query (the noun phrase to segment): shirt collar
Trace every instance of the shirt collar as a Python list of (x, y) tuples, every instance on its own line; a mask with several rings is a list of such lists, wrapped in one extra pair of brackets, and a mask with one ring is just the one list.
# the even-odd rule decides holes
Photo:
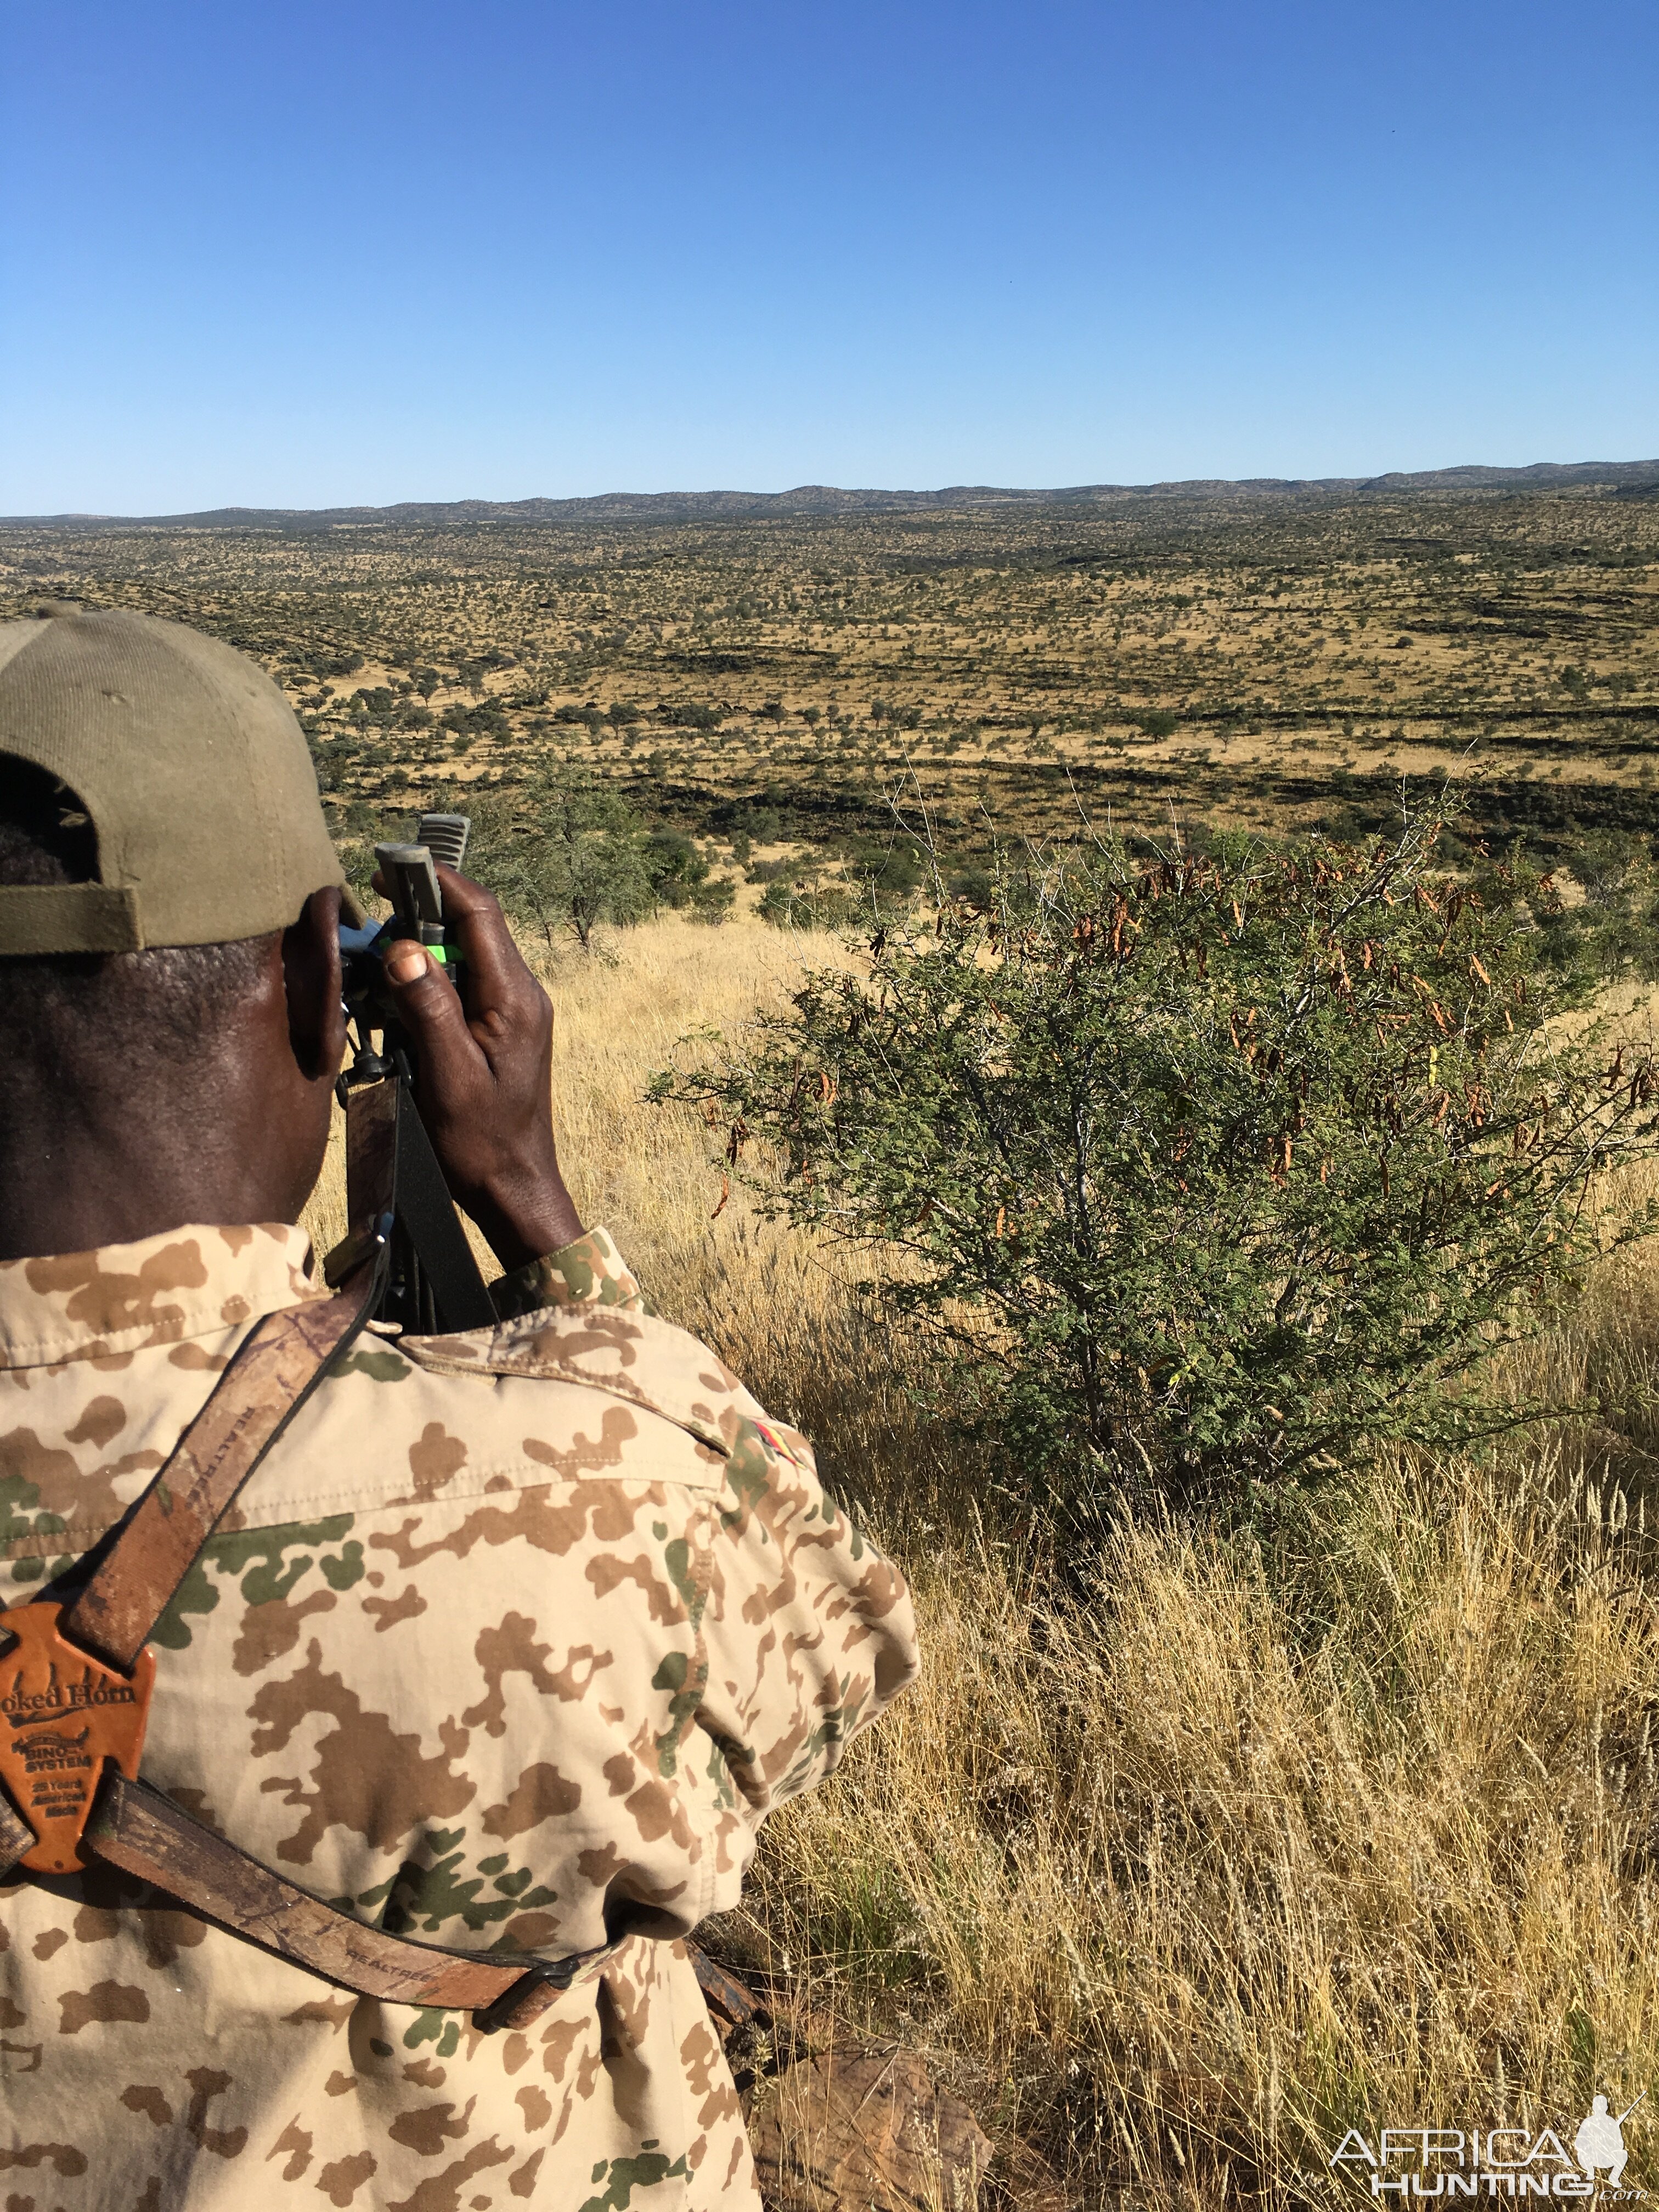
[(0, 1370), (110, 1355), (218, 1334), (258, 1316), (328, 1295), (311, 1276), (311, 1243), (305, 1230), (276, 1223), (243, 1226), (185, 1226), (144, 1239), (79, 1254), (0, 1261)]

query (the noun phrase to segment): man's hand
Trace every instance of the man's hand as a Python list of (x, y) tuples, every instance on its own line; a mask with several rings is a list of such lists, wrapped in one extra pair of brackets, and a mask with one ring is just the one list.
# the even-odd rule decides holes
[(514, 945), (496, 900), (479, 885), (447, 866), (437, 867), (445, 915), (465, 957), (464, 1000), (442, 968), (413, 941), (396, 944), (386, 957), (385, 973), (401, 1019), (416, 1045), (416, 1101), (453, 1196), (474, 1220), (507, 1271), (574, 1241), (583, 1231), (558, 1169), (550, 1115), (552, 1007)]

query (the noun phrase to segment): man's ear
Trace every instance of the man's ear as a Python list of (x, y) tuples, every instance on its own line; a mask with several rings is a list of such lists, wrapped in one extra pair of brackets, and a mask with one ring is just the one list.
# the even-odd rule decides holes
[(333, 1081), (343, 1062), (346, 1043), (346, 1019), (342, 1000), (342, 975), (338, 935), (340, 894), (336, 886), (313, 892), (296, 921), (283, 933), (282, 948), (289, 1036), (295, 1060), (307, 1081)]

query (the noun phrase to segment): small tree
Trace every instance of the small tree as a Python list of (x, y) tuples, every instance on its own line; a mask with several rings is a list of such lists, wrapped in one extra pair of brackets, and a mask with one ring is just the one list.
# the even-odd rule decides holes
[(623, 925), (643, 919), (656, 902), (644, 856), (641, 829), (623, 796), (579, 763), (562, 762), (538, 769), (511, 799), (459, 788), (434, 796), (433, 805), (470, 814), (473, 823), (465, 864), (468, 871), (498, 896), (505, 908), (538, 927), (550, 948), (557, 934), (568, 929), (585, 950), (591, 950), (593, 929), (603, 921)]
[(964, 901), (872, 939), (866, 972), (811, 975), (789, 1012), (761, 1024), (714, 1065), (659, 1079), (657, 1097), (698, 1099), (729, 1123), (728, 1152), (774, 1212), (903, 1255), (885, 1293), (931, 1329), (971, 1408), (997, 1422), (1016, 1483), (1201, 1485), (1329, 1469), (1365, 1439), (1465, 1440), (1506, 1417), (1455, 1379), (1484, 1349), (1538, 1328), (1576, 1285), (1595, 1239), (1586, 1201), (1595, 1175), (1651, 1136), (1655, 1070), (1589, 1026), (1569, 1036), (1558, 1018), (1588, 1001), (1589, 973), (1545, 961), (1541, 927), (1558, 907), (1547, 879), (1481, 858), (1461, 875), (1435, 866), (1441, 815), (1416, 811), (1380, 842), (1137, 857), (1112, 838), (999, 855), (988, 911)]

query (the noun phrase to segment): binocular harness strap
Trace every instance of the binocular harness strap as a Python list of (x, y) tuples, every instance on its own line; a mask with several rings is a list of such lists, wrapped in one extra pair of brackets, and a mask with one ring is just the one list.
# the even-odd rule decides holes
[[(162, 1891), (202, 1918), (338, 1986), (385, 2002), (471, 2010), (479, 2029), (527, 2026), (583, 1970), (609, 1954), (614, 1944), (556, 1960), (501, 1962), (391, 1936), (299, 1889), (136, 1778), (143, 1718), (131, 1709), (147, 1701), (155, 1659), (143, 1650), (150, 1633), (230, 1504), (287, 1425), (370, 1317), (385, 1275), (385, 1240), (371, 1238), (378, 1249), (332, 1297), (264, 1317), (249, 1334), (198, 1414), (114, 1534), (94, 1548), (94, 1567), (76, 1596), (61, 1607), (43, 1600), (0, 1614), (20, 1650), (53, 1638), (64, 1650), (88, 1657), (87, 1711), (125, 1705), (124, 1742), (99, 1759), (88, 1786), (44, 1770), (33, 1793), (82, 1864), (88, 1853)], [(47, 1870), (65, 1867), (33, 1828), (0, 1791), (0, 1875), (23, 1860)], [(16, 1765), (0, 1768), (15, 1796), (19, 1788)], [(26, 1758), (38, 1739), (23, 1738), (11, 1748)]]
[(527, 2025), (583, 1969), (612, 1948), (547, 1962), (520, 1960), (504, 1964), (390, 1935), (309, 1894), (191, 1819), (166, 1796), (110, 1770), (87, 1830), (87, 1844), (99, 1857), (177, 1899), (199, 1915), (245, 1941), (348, 1990), (389, 2002), (469, 2010), (482, 2030)]
[(372, 1258), (332, 1297), (265, 1316), (250, 1331), (202, 1409), (122, 1523), (80, 1593), (63, 1611), (62, 1632), (110, 1664), (129, 1671), (221, 1518), (270, 1447), (368, 1318), (377, 1291), (377, 1268)]

